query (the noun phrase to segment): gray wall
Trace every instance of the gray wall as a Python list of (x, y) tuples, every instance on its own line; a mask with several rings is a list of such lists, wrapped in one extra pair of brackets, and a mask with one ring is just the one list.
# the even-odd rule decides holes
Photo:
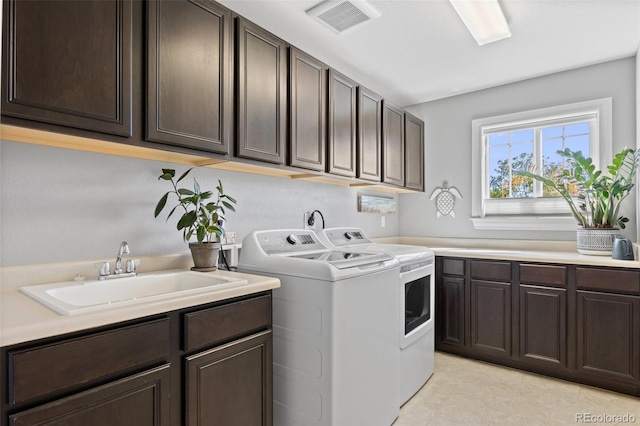
[[(170, 187), (168, 182), (156, 180), (162, 168), (176, 168), (180, 174), (187, 166), (5, 141), (0, 141), (0, 265), (4, 266), (94, 259), (115, 256), (121, 240), (127, 240), (134, 255), (143, 256), (186, 252), (187, 248), (175, 226), (178, 218), (172, 217), (168, 224), (164, 218), (153, 219), (155, 204)], [(226, 192), (238, 200), (237, 212), (228, 214), (227, 230), (237, 232), (240, 239), (253, 230), (275, 228), (302, 228), (304, 211), (320, 210), (324, 215), (327, 227), (351, 225), (361, 227), (373, 237), (394, 236), (398, 234), (398, 214), (385, 215), (386, 226), (381, 228), (381, 214), (357, 213), (357, 194), (366, 194), (397, 198), (392, 194), (379, 193), (340, 186), (201, 168), (191, 172), (202, 186), (213, 190), (219, 177), (222, 181)]]
[[(475, 230), (469, 218), (471, 210), (470, 135), (472, 119), (604, 97), (613, 97), (614, 129), (614, 152), (625, 146), (640, 145), (640, 126), (637, 122), (637, 112), (640, 108), (640, 89), (636, 88), (636, 81), (640, 82), (638, 58), (628, 58), (409, 107), (406, 109), (425, 120), (426, 160), (426, 191), (422, 194), (405, 194), (397, 196), (399, 213), (386, 216), (386, 227), (382, 228), (379, 214), (356, 212), (357, 194), (369, 194), (389, 197), (393, 195), (325, 184), (207, 169), (196, 169), (195, 175), (203, 186), (213, 187), (218, 177), (223, 181), (226, 191), (239, 200), (238, 212), (228, 216), (227, 230), (238, 232), (239, 240), (254, 229), (281, 228), (301, 228), (303, 213), (315, 209), (322, 210), (329, 226), (357, 225), (372, 237), (405, 236), (569, 240), (575, 240), (575, 232), (516, 232)], [(0, 266), (96, 259), (114, 256), (121, 240), (129, 241), (133, 254), (141, 256), (187, 252), (173, 220), (153, 219), (153, 210), (157, 201), (168, 188), (166, 182), (157, 182), (162, 167), (186, 170), (185, 166), (19, 143), (0, 141)], [(456, 202), (456, 217), (436, 217), (435, 204), (428, 197), (444, 180), (461, 191), (464, 199)], [(626, 233), (635, 240), (638, 234), (636, 222), (637, 200), (635, 194), (626, 201), (624, 213), (633, 220)]]
[[(636, 58), (633, 57), (550, 75), (408, 107), (406, 109), (425, 120), (426, 162), (426, 193), (402, 195), (399, 202), (400, 216), (399, 235), (412, 236), (483, 238), (568, 240), (575, 240), (575, 231), (560, 232), (502, 231), (476, 230), (471, 221), (471, 120), (480, 118), (607, 97), (613, 97), (613, 153), (617, 152), (626, 146), (631, 147), (636, 146)], [(435, 187), (440, 187), (445, 180), (461, 192), (463, 199), (455, 202), (455, 219), (449, 216), (436, 218), (435, 202), (428, 200)], [(622, 213), (631, 219), (625, 233), (634, 240), (637, 236), (636, 216), (637, 204), (635, 191), (624, 203)]]

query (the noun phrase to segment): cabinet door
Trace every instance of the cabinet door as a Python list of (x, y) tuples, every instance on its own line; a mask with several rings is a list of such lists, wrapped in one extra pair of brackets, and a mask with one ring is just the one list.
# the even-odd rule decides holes
[[(442, 343), (464, 347), (465, 316), (464, 303), (464, 278), (460, 277), (452, 277), (442, 276), (440, 319), (441, 335), (441, 339)], [(437, 315), (439, 310), (436, 310)]]
[(185, 365), (186, 382), (185, 399), (187, 425), (255, 425), (270, 426), (272, 422), (272, 338), (271, 331), (266, 331), (186, 358)]
[(285, 42), (259, 27), (239, 17), (236, 26), (237, 31), (236, 46), (236, 75), (238, 112), (237, 121), (237, 142), (236, 153), (238, 157), (283, 164), (285, 159), (286, 123), (287, 104), (286, 99), (286, 46)]
[(132, 25), (132, 3), (124, 0), (64, 1), (21, 1), (11, 0), (4, 2), (2, 96), (2, 114), (83, 129), (123, 136), (131, 137)]
[(470, 317), (471, 339), (471, 349), (477, 351), (502, 357), (507, 357), (511, 355), (511, 284), (507, 283), (476, 280), (470, 280)]
[(424, 122), (418, 118), (408, 113), (405, 113), (405, 187), (422, 191), (424, 191)]
[(123, 426), (136, 425), (171, 426), (169, 402), (170, 396), (170, 366), (166, 365), (121, 380), (91, 389), (69, 397), (36, 407), (10, 416), (9, 425), (30, 425), (101, 426)]
[(383, 101), (383, 157), (382, 182), (400, 186), (404, 186), (404, 120), (404, 111), (398, 107), (386, 101)]
[(289, 74), (290, 78), (290, 142), (289, 146), (290, 152), (289, 165), (319, 171), (325, 171), (326, 143), (326, 131), (327, 67), (323, 63), (308, 55), (294, 48), (290, 48)]
[(169, 360), (171, 322), (169, 318), (161, 318), (145, 322), (94, 333), (90, 335), (62, 340), (24, 349), (8, 351), (8, 380), (9, 401), (11, 405), (24, 404), (32, 404), (44, 398), (53, 398), (61, 392), (71, 392), (79, 386), (90, 386), (124, 374), (135, 369), (139, 371), (150, 365)]
[(378, 182), (381, 180), (382, 120), (382, 97), (363, 87), (359, 86), (357, 91), (358, 95), (357, 110), (358, 121), (357, 144), (357, 178)]
[(329, 101), (328, 172), (334, 174), (350, 177), (355, 177), (356, 173), (356, 128), (357, 124), (356, 115), (356, 94), (357, 83), (332, 69), (329, 72)]
[(565, 370), (567, 363), (567, 323), (566, 290), (553, 288), (525, 285), (520, 285), (519, 289), (520, 299), (520, 359), (535, 364)]
[(578, 371), (590, 376), (594, 375), (610, 379), (637, 384), (640, 380), (640, 297), (609, 294), (585, 291), (577, 291), (577, 309)]
[(159, 1), (155, 0), (147, 3), (148, 21), (147, 60), (147, 139), (152, 141), (194, 148), (228, 155), (232, 121), (230, 81), (231, 12), (212, 1), (202, 0)]

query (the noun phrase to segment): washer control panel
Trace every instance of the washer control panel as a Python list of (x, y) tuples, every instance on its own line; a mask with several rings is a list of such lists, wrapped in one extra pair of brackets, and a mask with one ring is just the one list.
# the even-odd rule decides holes
[(327, 250), (327, 247), (320, 242), (314, 232), (310, 230), (274, 230), (270, 231), (262, 231), (257, 234), (258, 243), (264, 252), (269, 255), (276, 254), (295, 253), (318, 250)]

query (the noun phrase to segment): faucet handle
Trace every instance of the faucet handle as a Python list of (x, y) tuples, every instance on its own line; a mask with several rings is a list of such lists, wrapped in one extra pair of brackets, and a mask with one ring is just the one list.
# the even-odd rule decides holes
[(99, 269), (99, 273), (101, 277), (102, 277), (106, 276), (110, 274), (110, 266), (108, 262), (98, 262), (100, 263), (95, 263), (95, 268)]
[(126, 263), (126, 272), (128, 273), (132, 273), (130, 272), (136, 273), (137, 271), (137, 266), (139, 266), (141, 260), (137, 259), (128, 259)]

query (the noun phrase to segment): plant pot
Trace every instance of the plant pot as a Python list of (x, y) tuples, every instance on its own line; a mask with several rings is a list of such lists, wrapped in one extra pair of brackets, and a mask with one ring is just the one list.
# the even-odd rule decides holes
[(218, 255), (221, 247), (221, 242), (204, 242), (200, 243), (189, 243), (189, 247), (191, 251), (195, 267), (190, 268), (195, 271), (206, 272), (215, 271), (217, 268)]
[(589, 255), (608, 256), (612, 256), (612, 251), (614, 235), (619, 234), (619, 229), (601, 228), (579, 228), (577, 231), (577, 251), (582, 254)]

